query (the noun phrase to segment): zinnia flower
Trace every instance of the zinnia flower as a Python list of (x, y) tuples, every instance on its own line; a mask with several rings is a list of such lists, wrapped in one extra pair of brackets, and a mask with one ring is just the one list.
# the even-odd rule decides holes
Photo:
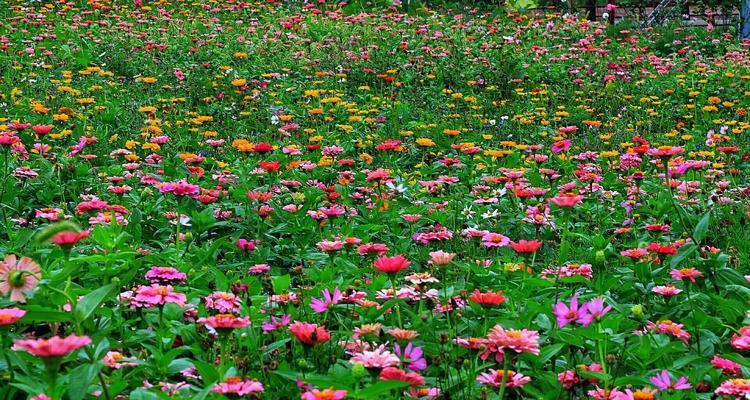
[(306, 392), (301, 395), (301, 400), (340, 400), (346, 398), (348, 392), (345, 390), (335, 390), (331, 388), (321, 390), (313, 389)]
[(409, 383), (413, 386), (423, 385), (425, 382), (424, 378), (419, 374), (415, 372), (409, 372), (393, 367), (387, 367), (382, 369), (378, 378), (385, 381), (390, 380), (396, 380), (405, 382)]
[(319, 326), (316, 324), (307, 323), (296, 321), (289, 326), (289, 329), (295, 337), (298, 340), (304, 344), (312, 346), (329, 341), (330, 339), (330, 333), (326, 330), (324, 326)]
[(239, 396), (244, 396), (263, 392), (264, 390), (262, 383), (254, 380), (246, 379), (244, 380), (238, 377), (229, 377), (222, 382), (214, 384), (211, 390), (211, 393), (227, 394), (231, 394)]
[(0, 292), (3, 296), (10, 294), (10, 300), (24, 303), (26, 298), (24, 294), (34, 289), (39, 279), (40, 266), (31, 259), (27, 257), (22, 257), (19, 261), (15, 254), (8, 254), (0, 264)]
[(497, 325), (490, 330), (487, 339), (499, 348), (510, 349), (518, 353), (529, 353), (539, 355), (539, 336), (537, 331), (526, 330), (504, 329), (501, 325)]
[(402, 255), (397, 255), (392, 257), (380, 257), (373, 262), (373, 266), (380, 271), (389, 274), (393, 274), (398, 272), (408, 267), (411, 263)]
[(16, 308), (5, 308), (0, 310), (0, 326), (4, 326), (13, 324), (25, 315), (27, 311)]
[(501, 304), (505, 302), (506, 298), (501, 290), (494, 292), (493, 291), (481, 292), (476, 288), (475, 291), (469, 296), (471, 300), (480, 305), (485, 306), (496, 306)]
[(566, 193), (564, 194), (560, 194), (552, 199), (548, 200), (553, 203), (559, 207), (567, 208), (572, 207), (578, 204), (584, 200), (584, 196), (579, 195), (572, 193)]
[(514, 251), (521, 254), (530, 254), (535, 252), (542, 246), (542, 242), (538, 240), (530, 240), (532, 241), (524, 240), (520, 240), (517, 242), (511, 242), (510, 244)]
[(250, 325), (249, 317), (237, 317), (231, 314), (218, 314), (214, 316), (204, 318), (200, 318), (197, 322), (213, 329), (233, 329), (246, 327)]
[[(479, 374), (476, 380), (481, 383), (496, 388), (502, 387), (502, 382), (506, 371), (491, 369), (486, 372)], [(507, 371), (506, 385), (507, 388), (518, 388), (530, 382), (531, 378), (515, 372), (513, 371)]]
[(40, 339), (18, 340), (14, 342), (13, 350), (24, 350), (35, 356), (44, 358), (53, 357), (61, 357), (75, 350), (85, 346), (91, 343), (91, 339), (87, 336), (81, 336), (72, 335), (65, 337), (54, 336), (48, 339)]
[(672, 382), (669, 373), (666, 369), (664, 369), (655, 376), (650, 378), (650, 382), (663, 391), (671, 389), (678, 390), (682, 390), (689, 389), (692, 387), (688, 382), (687, 377), (683, 377), (679, 378), (676, 382)]

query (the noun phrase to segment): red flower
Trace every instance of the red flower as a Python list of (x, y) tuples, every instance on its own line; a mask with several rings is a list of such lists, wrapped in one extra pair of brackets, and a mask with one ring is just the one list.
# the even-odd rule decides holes
[(265, 170), (271, 172), (276, 172), (280, 169), (281, 165), (279, 162), (273, 161), (261, 161), (260, 163), (259, 161), (259, 166)]
[(408, 267), (411, 263), (402, 255), (398, 255), (391, 257), (381, 257), (377, 259), (373, 262), (373, 266), (380, 271), (389, 274), (396, 273)]
[(266, 142), (259, 142), (261, 143), (254, 144), (253, 147), (253, 151), (257, 153), (263, 154), (274, 151), (273, 150), (273, 146), (270, 144)]
[(506, 298), (500, 290), (496, 292), (489, 291), (485, 292), (481, 292), (476, 288), (475, 291), (470, 295), (470, 299), (476, 303), (485, 306), (496, 306), (501, 304), (505, 302)]
[(656, 243), (651, 243), (647, 248), (648, 251), (654, 253), (663, 254), (667, 254), (672, 255), (677, 254), (677, 248), (674, 247), (669, 245), (663, 245)]

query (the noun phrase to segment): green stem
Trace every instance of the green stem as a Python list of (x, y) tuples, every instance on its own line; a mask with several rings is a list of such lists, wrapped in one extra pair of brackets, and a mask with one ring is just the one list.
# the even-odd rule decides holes
[(508, 370), (510, 363), (510, 357), (509, 353), (504, 355), (503, 366), (503, 376), (501, 384), (501, 386), (499, 394), (499, 400), (503, 400), (505, 394), (508, 376)]
[(402, 329), (403, 327), (402, 319), (400, 311), (400, 299), (398, 298), (396, 285), (395, 282), (395, 275), (389, 275), (393, 292), (395, 304), (394, 307), (396, 311), (397, 319), (399, 328)]

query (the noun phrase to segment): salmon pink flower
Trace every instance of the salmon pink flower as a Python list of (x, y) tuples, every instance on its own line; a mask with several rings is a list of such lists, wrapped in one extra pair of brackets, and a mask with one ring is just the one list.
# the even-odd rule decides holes
[(521, 330), (511, 329), (504, 329), (501, 325), (497, 325), (490, 330), (488, 336), (488, 340), (493, 343), (499, 348), (514, 350), (517, 353), (529, 353), (539, 355), (539, 337), (538, 332), (525, 329)]
[(44, 358), (55, 357), (60, 357), (91, 343), (91, 339), (87, 336), (81, 336), (72, 335), (65, 337), (54, 336), (48, 339), (40, 339), (18, 340), (14, 341), (14, 350), (24, 350), (35, 356)]
[(353, 355), (349, 362), (353, 364), (361, 364), (367, 368), (382, 368), (399, 365), (401, 362), (398, 356), (385, 349), (385, 345), (381, 345), (373, 350), (364, 350)]
[(511, 241), (510, 244), (514, 251), (521, 254), (529, 254), (534, 253), (542, 246), (542, 242), (538, 240), (520, 240), (516, 242)]
[(429, 254), (431, 258), (429, 262), (434, 265), (440, 266), (444, 266), (450, 264), (456, 255), (455, 253), (450, 253), (440, 250), (431, 252)]
[(485, 306), (496, 306), (501, 304), (505, 302), (506, 298), (501, 290), (494, 292), (493, 291), (481, 292), (476, 288), (475, 291), (469, 296), (471, 300), (480, 305)]
[(54, 235), (50, 240), (53, 243), (59, 246), (69, 248), (81, 240), (89, 236), (89, 230), (84, 230), (80, 232), (61, 232)]
[(319, 326), (316, 324), (300, 322), (301, 321), (296, 321), (289, 326), (289, 329), (295, 337), (298, 340), (305, 345), (314, 346), (318, 344), (328, 342), (330, 339), (330, 333), (326, 330), (324, 326)]

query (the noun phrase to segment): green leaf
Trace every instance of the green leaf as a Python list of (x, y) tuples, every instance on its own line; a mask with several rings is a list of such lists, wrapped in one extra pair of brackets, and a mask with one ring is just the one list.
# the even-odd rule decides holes
[(688, 243), (681, 247), (676, 255), (672, 257), (670, 264), (671, 268), (676, 268), (679, 264), (681, 262), (686, 258), (696, 252), (696, 246), (692, 243)]
[(704, 239), (707, 233), (710, 222), (710, 212), (707, 212), (701, 219), (696, 226), (693, 233), (693, 237), (699, 244)]
[(354, 398), (363, 399), (373, 399), (381, 396), (389, 392), (394, 389), (398, 389), (406, 387), (410, 384), (402, 381), (393, 380), (388, 381), (381, 381), (362, 390), (353, 395)]
[(95, 364), (84, 364), (74, 369), (71, 373), (69, 379), (68, 397), (74, 399), (82, 399), (86, 397), (89, 392), (89, 389), (101, 366), (98, 362)]
[(27, 306), (26, 309), (27, 313), (21, 319), (22, 322), (67, 322), (73, 318), (70, 313), (53, 309), (46, 308), (41, 306)]
[(291, 276), (287, 274), (287, 275), (276, 276), (272, 278), (272, 284), (274, 293), (282, 293), (286, 291), (290, 288), (291, 282)]
[(74, 312), (77, 318), (82, 321), (88, 319), (93, 313), (111, 294), (115, 288), (115, 284), (109, 284), (93, 291), (88, 294), (76, 304)]

